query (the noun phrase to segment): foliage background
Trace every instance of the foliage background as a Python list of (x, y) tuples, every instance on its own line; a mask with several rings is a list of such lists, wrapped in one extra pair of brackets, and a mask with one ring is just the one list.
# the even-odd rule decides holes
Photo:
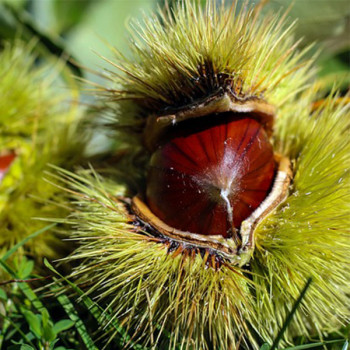
[[(45, 50), (58, 55), (65, 53), (72, 56), (78, 64), (97, 70), (107, 68), (108, 64), (101, 59), (99, 55), (110, 57), (110, 51), (106, 43), (116, 47), (123, 52), (128, 53), (128, 43), (126, 27), (130, 18), (141, 18), (143, 13), (147, 13), (159, 6), (164, 6), (166, 0), (0, 0), (0, 39), (13, 39), (21, 30), (21, 35), (27, 39), (34, 35), (38, 36)], [(350, 7), (348, 0), (271, 0), (266, 2), (265, 11), (282, 11), (290, 7), (289, 17), (291, 22), (297, 19), (297, 26), (296, 37), (303, 38), (302, 45), (307, 45), (312, 42), (317, 42), (315, 49), (321, 48), (321, 53), (319, 57), (320, 75), (328, 77), (326, 83), (330, 86), (340, 75), (344, 89), (349, 82), (350, 48)], [(238, 3), (245, 6), (253, 5), (259, 2), (251, 0), (246, 2), (239, 0)], [(88, 79), (96, 80), (97, 78), (89, 73), (84, 73)], [(55, 44), (63, 51), (55, 50)], [(177, 0), (169, 0), (170, 5)]]
[[(72, 75), (79, 76), (91, 81), (102, 82), (98, 76), (88, 70), (100, 71), (109, 68), (107, 63), (99, 56), (111, 57), (109, 45), (114, 46), (124, 53), (128, 53), (127, 27), (129, 18), (141, 18), (143, 13), (147, 13), (159, 6), (164, 6), (164, 0), (0, 0), (0, 49), (6, 41), (13, 41), (19, 37), (29, 42), (35, 36), (38, 41), (36, 49), (41, 61), (49, 61), (58, 56), (69, 63), (70, 73), (63, 72), (63, 79), (72, 83)], [(5, 317), (1, 324), (0, 349), (6, 349), (9, 344), (15, 349), (98, 349), (91, 340), (92, 333), (101, 318), (101, 312), (89, 298), (83, 298), (81, 306), (73, 305), (65, 293), (56, 299), (48, 297), (42, 305), (41, 293), (34, 292), (29, 283), (18, 283), (9, 292), (0, 288), (1, 314), (5, 314), (1, 308), (10, 308), (13, 303), (19, 304), (13, 317)], [(264, 11), (282, 11), (292, 5), (288, 16), (291, 22), (298, 18), (296, 35), (303, 38), (302, 47), (316, 41), (313, 51), (321, 50), (318, 58), (319, 76), (326, 92), (330, 90), (336, 81), (344, 94), (348, 91), (350, 80), (350, 6), (348, 0), (272, 0), (267, 2)], [(32, 276), (33, 262), (22, 260), (11, 268), (2, 256), (1, 265), (15, 279), (25, 279)], [(348, 345), (344, 341), (340, 344), (329, 344), (329, 348), (346, 350)], [(304, 349), (314, 347), (300, 339), (295, 349)], [(104, 139), (97, 137), (91, 147), (103, 147)], [(91, 103), (92, 95), (85, 95), (83, 100)], [(343, 337), (349, 334), (349, 327), (341, 332)], [(125, 341), (128, 336), (121, 331), (121, 339)], [(340, 334), (333, 334), (329, 339), (338, 339)], [(93, 310), (87, 316), (84, 307)], [(87, 329), (79, 317), (82, 313)], [(249, 0), (244, 6), (258, 2)], [(18, 343), (10, 343), (11, 335)], [(270, 349), (268, 345), (262, 345), (262, 349)], [(65, 89), (62, 84), (58, 89)], [(113, 350), (118, 345), (112, 345)]]

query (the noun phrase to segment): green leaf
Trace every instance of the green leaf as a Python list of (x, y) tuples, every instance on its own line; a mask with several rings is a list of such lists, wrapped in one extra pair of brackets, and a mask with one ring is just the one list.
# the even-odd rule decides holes
[(9, 347), (8, 346), (8, 350), (36, 350), (35, 348), (26, 344), (20, 344), (16, 345), (13, 345)]
[(75, 292), (80, 296), (84, 304), (89, 311), (95, 318), (100, 325), (107, 320), (108, 322), (107, 328), (111, 329), (118, 332), (117, 333), (122, 336), (120, 341), (121, 345), (127, 343), (129, 347), (139, 350), (143, 350), (148, 349), (133, 342), (132, 341), (130, 336), (127, 332), (119, 323), (114, 317), (104, 310), (96, 303), (89, 298), (81, 289), (72, 282), (55, 270), (46, 258), (44, 261), (45, 266), (62, 278), (66, 282), (70, 285)]
[(261, 347), (260, 350), (269, 350), (270, 349), (270, 345), (268, 343), (264, 343)]
[(342, 350), (348, 350), (348, 340), (346, 340), (343, 346)]
[(30, 329), (38, 339), (40, 339), (42, 335), (41, 322), (41, 317), (38, 315), (36, 315), (32, 312), (28, 310), (22, 310), (22, 312), (28, 323)]
[(350, 73), (349, 68), (350, 52), (348, 51), (346, 52), (342, 52), (336, 55), (323, 59), (319, 64), (320, 69), (318, 74), (319, 76), (319, 81), (326, 90), (331, 91), (336, 81), (338, 89), (346, 91), (348, 89), (350, 82)]
[(41, 314), (42, 318), (42, 323), (43, 327), (45, 327), (49, 325), (49, 314), (47, 310), (45, 309), (44, 309)]
[[(27, 283), (21, 282), (23, 283), (18, 283), (18, 285), (21, 290), (28, 299), (39, 312), (40, 312), (45, 308), (41, 302), (33, 291)], [(15, 271), (4, 261), (0, 258), (0, 267), (1, 267), (9, 274), (15, 279), (18, 279), (19, 277)]]
[(291, 6), (291, 0), (271, 0), (266, 6), (266, 11), (278, 11), (282, 7), (285, 11), (290, 5), (290, 11), (288, 15), (292, 20), (298, 19), (296, 27), (296, 36), (305, 38), (304, 42), (318, 42), (322, 41), (327, 45), (324, 45), (325, 51), (332, 52), (339, 50), (349, 44), (349, 25), (348, 18), (350, 15), (350, 9), (349, 2), (346, 0), (312, 1), (298, 0), (293, 1)]
[(54, 339), (55, 341), (56, 336), (55, 332), (53, 330), (53, 325), (51, 321), (50, 322), (50, 317), (48, 312), (45, 308), (42, 312), (42, 336), (45, 341), (52, 342)]
[[(25, 342), (30, 344), (33, 346), (35, 345), (33, 344), (32, 344), (31, 340), (35, 338), (33, 334), (34, 333), (25, 334), (21, 329), (18, 324), (11, 319), (12, 318), (5, 315), (2, 315), (2, 316), (16, 331), (20, 334), (22, 338)], [(1, 333), (1, 336), (5, 335), (3, 334), (5, 333)], [(1, 331), (4, 332), (4, 329)]]
[(50, 344), (50, 346), (48, 350), (54, 350), (56, 343), (61, 339), (57, 339), (53, 340)]
[(34, 267), (34, 261), (32, 260), (23, 259), (23, 265), (22, 263), (21, 268), (18, 272), (18, 276), (22, 279), (24, 279), (28, 277), (31, 273)]
[(28, 345), (24, 344), (22, 346), (21, 344), (20, 350), (36, 350), (34, 348)]
[(65, 44), (62, 39), (57, 36), (53, 37), (51, 34), (46, 32), (39, 28), (37, 24), (34, 20), (29, 13), (23, 10), (19, 11), (12, 6), (12, 4), (8, 4), (4, 3), (3, 6), (11, 15), (16, 23), (17, 26), (23, 28), (23, 33), (25, 38), (32, 37), (34, 36), (38, 38), (43, 47), (47, 50), (52, 54), (60, 58), (64, 58), (67, 62), (67, 66), (73, 71), (73, 73), (81, 77), (82, 75), (82, 71), (80, 67), (70, 53), (68, 53), (65, 47)]
[(93, 2), (93, 0), (68, 1), (67, 1), (55, 0), (52, 3), (53, 7), (55, 22), (55, 31), (62, 34), (68, 31), (80, 22)]
[(23, 9), (26, 5), (28, 1), (26, 0), (15, 0), (17, 1), (9, 0), (2, 0), (3, 3), (10, 3), (11, 5), (12, 6), (16, 8), (17, 9)]
[(7, 296), (6, 292), (2, 289), (0, 287), (0, 299), (2, 299), (6, 301), (8, 299)]
[(5, 38), (7, 39), (5, 40), (13, 40), (16, 36), (17, 31), (18, 33), (18, 27), (16, 30), (16, 27), (11, 19), (11, 17), (1, 2), (0, 3), (0, 39)]
[(68, 329), (70, 328), (74, 325), (74, 321), (73, 321), (69, 319), (65, 319), (57, 322), (53, 327), (53, 331), (54, 331), (56, 335), (63, 331)]
[[(90, 67), (104, 67), (111, 68), (109, 64), (99, 57), (96, 53), (110, 58), (112, 55), (111, 51), (106, 42), (112, 46), (117, 47), (125, 53), (129, 48), (126, 34), (125, 25), (129, 18), (133, 17), (140, 18), (143, 11), (147, 12), (155, 5), (156, 1), (148, 0), (119, 1), (109, 0), (103, 1), (94, 1), (80, 22), (69, 35), (69, 39), (67, 47), (83, 66)], [(97, 77), (87, 73), (86, 76), (89, 79), (98, 80)]]

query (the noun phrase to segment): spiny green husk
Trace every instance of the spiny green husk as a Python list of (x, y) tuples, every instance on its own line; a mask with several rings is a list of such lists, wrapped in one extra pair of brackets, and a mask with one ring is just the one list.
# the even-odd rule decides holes
[(313, 283), (285, 336), (287, 342), (292, 343), (293, 337), (299, 335), (311, 336), (316, 333), (320, 336), (350, 321), (349, 298), (350, 283), (348, 253), (350, 248), (349, 179), (350, 146), (346, 137), (350, 123), (348, 106), (335, 105), (335, 98), (328, 98), (323, 107), (312, 113), (311, 105), (316, 95), (311, 87), (295, 103), (284, 110), (276, 132), (276, 144), (285, 155), (290, 156), (294, 164), (295, 175), (289, 198), (279, 209), (258, 227), (256, 241), (257, 247), (250, 265), (242, 269), (231, 266), (224, 266), (218, 271), (206, 267), (200, 254), (191, 258), (186, 254), (175, 255), (167, 253), (167, 247), (146, 233), (141, 233), (131, 220), (121, 198), (126, 193), (122, 186), (96, 176), (63, 174), (73, 190), (77, 210), (73, 212), (69, 220), (75, 227), (72, 237), (82, 245), (68, 260), (80, 260), (80, 265), (72, 274), (79, 283), (91, 285), (87, 292), (97, 295), (99, 301), (107, 302), (107, 308), (141, 338), (150, 344), (157, 341), (157, 335), (164, 327), (170, 334), (170, 347), (180, 344), (184, 348), (191, 345), (194, 349), (229, 348), (233, 344), (241, 344), (248, 348), (257, 348), (252, 329), (265, 341), (271, 342), (289, 311), (308, 277), (313, 277)]
[[(350, 121), (350, 105), (336, 105), (337, 98), (328, 98), (324, 105), (312, 113), (309, 107), (314, 95), (313, 87), (299, 98), (295, 108), (281, 109), (281, 118), (276, 129), (276, 141), (280, 150), (294, 161), (294, 180), (290, 195), (277, 212), (269, 217), (257, 230), (257, 248), (252, 265), (257, 272), (266, 278), (265, 283), (261, 280), (258, 281), (260, 287), (257, 292), (261, 314), (271, 314), (281, 324), (292, 304), (292, 300), (296, 298), (308, 275), (313, 278), (313, 284), (303, 303), (304, 310), (299, 310), (290, 331), (293, 335), (303, 333), (307, 335), (335, 330), (341, 325), (348, 324), (350, 313), (349, 306), (350, 274), (348, 255), (350, 247), (350, 200), (349, 186), (350, 146), (348, 140)], [(272, 309), (263, 300), (270, 297), (283, 300), (286, 308)]]
[[(70, 189), (75, 205), (68, 220), (73, 226), (72, 238), (81, 245), (67, 260), (80, 262), (71, 274), (77, 283), (86, 286), (86, 293), (93, 296), (127, 327), (136, 340), (159, 348), (224, 349), (238, 348), (257, 349), (259, 342), (272, 342), (307, 279), (312, 276), (313, 282), (285, 335), (285, 343), (292, 344), (295, 336), (302, 335), (310, 337), (316, 334), (320, 337), (350, 321), (350, 273), (348, 258), (350, 247), (349, 185), (350, 145), (347, 139), (350, 121), (349, 105), (336, 103), (337, 94), (333, 94), (315, 111), (312, 106), (318, 95), (316, 86), (311, 86), (301, 93), (312, 70), (308, 65), (299, 66), (300, 54), (286, 49), (293, 46), (291, 37), (282, 35), (282, 24), (276, 27), (277, 19), (254, 20), (254, 14), (240, 13), (235, 21), (223, 8), (207, 19), (195, 5), (187, 1), (176, 9), (172, 17), (146, 21), (146, 28), (141, 32), (144, 42), (135, 45), (136, 61), (125, 60), (116, 64), (126, 73), (114, 76), (120, 89), (111, 93), (116, 100), (130, 99), (129, 106), (135, 105), (146, 108), (146, 113), (159, 113), (165, 107), (180, 107), (191, 100), (204, 97), (211, 92), (205, 79), (200, 81), (203, 97), (193, 84), (199, 77), (194, 71), (199, 63), (213, 62), (217, 72), (238, 77), (229, 82), (234, 90), (237, 81), (243, 81), (242, 96), (253, 94), (279, 107), (273, 140), (276, 151), (290, 158), (293, 164), (294, 179), (287, 200), (271, 215), (258, 226), (255, 239), (256, 246), (250, 265), (239, 268), (225, 264), (217, 271), (206, 266), (204, 256), (187, 251), (169, 252), (166, 244), (140, 228), (138, 221), (130, 215), (125, 197), (129, 189), (117, 181), (107, 180), (94, 173), (83, 172), (77, 175), (61, 170), (61, 176)], [(210, 2), (206, 11), (215, 11)], [(239, 49), (232, 54), (237, 41)], [(225, 82), (220, 81), (220, 87), (226, 88)], [(261, 84), (255, 83), (256, 74)], [(124, 116), (118, 115), (119, 122)]]
[[(108, 299), (107, 309), (124, 324), (132, 329), (143, 330), (135, 336), (153, 344), (160, 328), (165, 328), (173, 334), (170, 340), (172, 347), (182, 341), (184, 346), (191, 340), (196, 343), (196, 348), (202, 348), (204, 332), (208, 331), (207, 322), (215, 328), (227, 318), (235, 324), (236, 330), (232, 332), (226, 327), (220, 330), (224, 338), (218, 339), (214, 331), (214, 337), (217, 344), (238, 341), (236, 331), (245, 334), (249, 330), (240, 315), (242, 309), (250, 308), (253, 316), (253, 306), (246, 297), (251, 283), (241, 270), (225, 268), (219, 271), (208, 269), (200, 255), (191, 259), (180, 254), (175, 258), (167, 253), (167, 247), (145, 232), (140, 232), (139, 227), (134, 226), (124, 205), (117, 197), (124, 195), (125, 189), (119, 185), (85, 173), (76, 175), (61, 171), (61, 175), (75, 193), (74, 198), (78, 211), (74, 211), (68, 221), (76, 227), (71, 237), (81, 245), (68, 260), (81, 260), (81, 265), (71, 274), (78, 282), (90, 286), (87, 294), (98, 292), (98, 300)], [(175, 318), (174, 329), (168, 328)], [(210, 302), (206, 304), (204, 296), (205, 294)], [(220, 297), (219, 290), (225, 291)]]
[(262, 17), (259, 10), (248, 9), (244, 3), (239, 10), (235, 2), (229, 10), (224, 1), (220, 6), (214, 1), (208, 1), (204, 12), (198, 2), (182, 1), (173, 11), (169, 9), (144, 20), (144, 23), (133, 23), (130, 32), (132, 39), (130, 47), (133, 54), (130, 60), (114, 49), (115, 58), (109, 62), (119, 70), (111, 72), (109, 77), (117, 86), (115, 90), (107, 89), (108, 96), (116, 100), (130, 100), (146, 109), (159, 114), (166, 109), (180, 107), (221, 91), (228, 91), (234, 93), (236, 97), (241, 99), (255, 97), (262, 98), (277, 106), (283, 105), (289, 99), (303, 86), (312, 73), (310, 69), (310, 62), (301, 61), (308, 49), (298, 52), (292, 33), (293, 24), (286, 28), (283, 17), (272, 14)]
[[(32, 52), (36, 42), (24, 44), (19, 41), (11, 44), (7, 43), (0, 55), (0, 152), (13, 150), (16, 154), (16, 158), (0, 184), (0, 251), (5, 251), (39, 229), (46, 224), (33, 218), (38, 217), (56, 217), (60, 215), (65, 215), (64, 198), (55, 187), (44, 180), (44, 172), (48, 163), (59, 165), (70, 168), (78, 161), (82, 161), (86, 138), (82, 132), (78, 132), (78, 126), (81, 113), (74, 102), (68, 102), (71, 97), (68, 93), (57, 92), (54, 87), (54, 82), (58, 77), (60, 69), (60, 63), (35, 65), (36, 56)], [(44, 257), (57, 257), (61, 256), (64, 245), (57, 235), (47, 232), (32, 240), (18, 251), (18, 255), (26, 253), (37, 259)]]

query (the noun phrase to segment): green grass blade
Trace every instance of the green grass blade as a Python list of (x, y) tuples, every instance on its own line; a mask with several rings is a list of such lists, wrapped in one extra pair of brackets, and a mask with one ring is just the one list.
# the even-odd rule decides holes
[(56, 37), (55, 38), (47, 32), (43, 31), (35, 22), (29, 13), (23, 10), (19, 11), (11, 5), (11, 2), (7, 3), (2, 4), (8, 12), (12, 15), (14, 20), (24, 28), (30, 36), (34, 36), (38, 38), (41, 44), (52, 54), (60, 58), (64, 57), (67, 65), (75, 75), (76, 75), (82, 78), (83, 74), (82, 70), (72, 55), (68, 52), (62, 39)]
[(302, 301), (312, 281), (312, 278), (309, 278), (306, 283), (298, 298), (294, 304), (291, 311), (290, 312), (283, 325), (272, 345), (270, 350), (275, 350), (277, 347), (291, 321), (295, 313)]
[[(18, 283), (18, 286), (27, 298), (40, 313), (44, 310), (46, 310), (46, 309), (35, 293), (33, 291), (29, 285), (25, 282), (22, 282)], [(19, 277), (13, 269), (2, 259), (0, 259), (0, 266), (9, 274), (15, 279), (19, 279)]]
[[(87, 349), (88, 350), (98, 350), (90, 336), (85, 326), (85, 325), (78, 315), (73, 305), (65, 294), (60, 294), (57, 298), (57, 299), (65, 311), (68, 316), (74, 323), (74, 325), (77, 331), (80, 335)], [(58, 279), (54, 279), (55, 283), (60, 287), (60, 283), (56, 280)], [(51, 287), (51, 291), (55, 293), (54, 287)]]
[(79, 287), (55, 270), (53, 266), (45, 258), (44, 262), (45, 266), (55, 273), (63, 280), (80, 296), (82, 301), (85, 306), (96, 320), (101, 324), (106, 320), (110, 321), (108, 328), (112, 327), (112, 329), (116, 330), (120, 335), (120, 345), (128, 344), (128, 347), (133, 348), (136, 350), (144, 350), (148, 349), (132, 342), (130, 336), (124, 328), (119, 323), (119, 322), (108, 313), (103, 310), (103, 308), (89, 298)]
[(3, 255), (2, 260), (3, 261), (5, 261), (14, 253), (21, 247), (29, 241), (34, 238), (56, 226), (56, 224), (51, 224), (35, 232), (24, 239), (20, 242), (15, 245)]
[(27, 336), (21, 329), (22, 328), (18, 327), (16, 323), (12, 321), (12, 319), (11, 318), (6, 316), (7, 315), (1, 315), (3, 318), (7, 320), (16, 331), (20, 334), (24, 341), (25, 341), (33, 347), (34, 347), (34, 345), (30, 339)]
[[(289, 347), (282, 350), (300, 350), (309, 349), (326, 345), (328, 344), (339, 343), (344, 341), (344, 339), (340, 339), (336, 340), (328, 341), (314, 343), (308, 344), (304, 344), (292, 347)], [(342, 349), (344, 350), (344, 348)]]

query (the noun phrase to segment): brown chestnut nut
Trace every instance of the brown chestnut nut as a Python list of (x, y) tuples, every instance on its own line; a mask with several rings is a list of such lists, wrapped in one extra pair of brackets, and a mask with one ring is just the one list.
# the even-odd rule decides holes
[(0, 184), (2, 179), (4, 177), (9, 168), (16, 157), (15, 153), (10, 153), (8, 154), (0, 155)]
[(193, 123), (188, 127), (183, 126), (173, 135), (168, 136), (168, 140), (155, 151), (151, 159), (147, 182), (146, 197), (149, 208), (158, 218), (168, 225), (179, 230), (205, 235), (219, 235), (229, 239), (240, 226), (242, 221), (248, 217), (261, 203), (267, 196), (271, 188), (275, 174), (276, 167), (273, 149), (265, 130), (259, 122), (246, 115), (230, 112), (225, 114), (224, 118), (216, 118), (212, 114), (207, 120), (221, 120), (215, 124), (211, 122)]

